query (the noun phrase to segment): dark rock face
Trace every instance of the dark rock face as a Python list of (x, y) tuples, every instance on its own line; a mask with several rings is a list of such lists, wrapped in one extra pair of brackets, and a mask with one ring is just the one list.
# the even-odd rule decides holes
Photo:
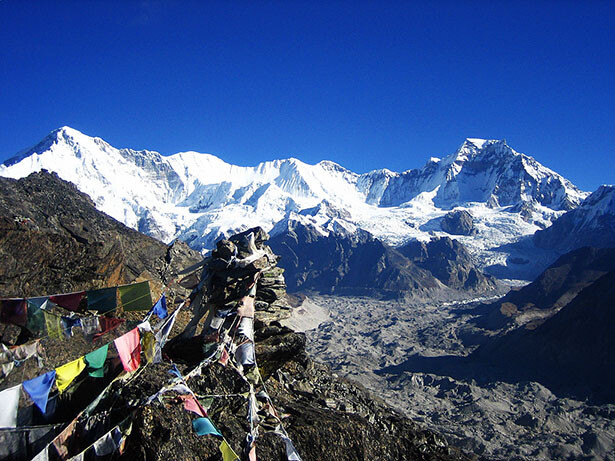
[(448, 213), (444, 216), (441, 222), (441, 229), (445, 232), (455, 235), (473, 235), (477, 233), (473, 223), (473, 217), (467, 210), (456, 210)]
[(281, 255), (280, 266), (284, 268), (286, 280), (291, 291), (306, 290), (365, 293), (374, 294), (378, 291), (395, 295), (405, 291), (421, 293), (443, 287), (431, 274), (415, 265), (393, 248), (387, 246), (364, 231), (359, 231), (354, 234), (346, 236), (331, 234), (324, 236), (311, 227), (297, 223), (285, 232), (271, 238), (270, 244), (275, 253)]
[(479, 348), (475, 355), (477, 358), (499, 364), (505, 364), (511, 373), (541, 382), (556, 391), (561, 391), (600, 402), (615, 402), (615, 337), (612, 330), (615, 323), (615, 271), (611, 270), (583, 289), (572, 301), (534, 330), (518, 329)]
[(461, 243), (446, 237), (433, 239), (429, 242), (410, 242), (397, 250), (419, 267), (428, 271), (449, 288), (482, 291), (496, 288), (495, 278), (484, 274), (476, 268), (470, 255)]
[(462, 244), (449, 238), (435, 239), (428, 243), (412, 242), (398, 248), (389, 247), (364, 231), (344, 236), (331, 233), (326, 237), (310, 227), (297, 223), (293, 228), (272, 238), (271, 245), (275, 252), (281, 256), (280, 266), (284, 268), (287, 281), (291, 291), (312, 290), (352, 294), (385, 294), (395, 296), (424, 296), (437, 290), (448, 288), (478, 291), (496, 289), (495, 279), (480, 272), (475, 266), (470, 255)]
[(200, 260), (201, 256), (182, 242), (176, 242), (170, 246), (135, 231), (96, 210), (90, 198), (77, 190), (75, 186), (62, 180), (57, 175), (42, 171), (20, 180), (0, 178), (0, 257), (3, 262), (0, 266), (0, 291), (4, 297), (15, 296), (19, 297), (75, 291), (129, 283), (139, 278), (153, 280), (161, 287), (171, 281), (177, 271)]
[(573, 300), (581, 290), (590, 285), (608, 272), (615, 269), (615, 248), (600, 249), (585, 247), (563, 255), (540, 275), (535, 281), (517, 291), (511, 291), (497, 302), (487, 305), (483, 309), (487, 314), (475, 322), (481, 327), (496, 330), (502, 328), (511, 322), (515, 322), (533, 328)]
[(554, 222), (550, 227), (536, 232), (534, 236), (534, 242), (538, 247), (552, 249), (562, 252), (566, 252), (583, 246), (602, 247), (615, 247), (615, 186), (605, 186), (600, 187), (582, 202), (579, 207), (567, 212)]

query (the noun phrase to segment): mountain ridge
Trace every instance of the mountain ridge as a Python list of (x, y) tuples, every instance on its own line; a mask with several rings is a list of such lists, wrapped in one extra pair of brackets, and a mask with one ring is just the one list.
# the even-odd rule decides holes
[[(326, 159), (312, 166), (293, 158), (264, 162), (252, 167), (242, 167), (227, 163), (213, 155), (188, 151), (167, 156), (148, 150), (117, 149), (99, 138), (91, 138), (67, 126), (54, 131), (38, 144), (0, 165), (0, 176), (19, 178), (41, 169), (47, 169), (72, 182), (91, 197), (99, 209), (133, 228), (167, 242), (179, 237), (198, 250), (210, 249), (217, 239), (244, 230), (246, 221), (270, 231), (281, 221), (296, 213), (327, 203), (346, 212), (346, 217), (338, 220), (342, 227), (364, 229), (389, 245), (400, 245), (412, 240), (427, 241), (433, 236), (448, 236), (438, 222), (448, 211), (460, 209), (469, 211), (475, 219), (475, 235), (457, 236), (478, 259), (481, 267), (507, 264), (508, 253), (493, 249), (500, 248), (549, 225), (567, 210), (578, 206), (587, 195), (567, 180), (529, 156), (516, 152), (502, 140), (467, 139), (457, 151), (439, 160), (431, 159), (421, 168), (398, 173), (385, 169), (358, 174)], [(319, 226), (333, 218), (324, 212), (314, 219)]]

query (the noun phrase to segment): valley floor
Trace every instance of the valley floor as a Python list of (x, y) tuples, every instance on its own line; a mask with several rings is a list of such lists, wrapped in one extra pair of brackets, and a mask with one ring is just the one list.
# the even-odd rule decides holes
[(451, 443), (484, 459), (615, 459), (615, 405), (595, 406), (569, 398), (558, 397), (541, 384), (534, 382), (505, 382), (497, 379), (491, 370), (465, 363), (464, 359), (474, 348), (467, 343), (476, 343), (480, 335), (468, 322), (473, 316), (471, 306), (440, 302), (436, 304), (378, 300), (354, 297), (312, 296), (296, 309), (290, 321), (295, 329), (306, 331), (309, 351), (316, 359), (329, 364), (337, 374), (352, 378), (412, 418), (445, 435)]

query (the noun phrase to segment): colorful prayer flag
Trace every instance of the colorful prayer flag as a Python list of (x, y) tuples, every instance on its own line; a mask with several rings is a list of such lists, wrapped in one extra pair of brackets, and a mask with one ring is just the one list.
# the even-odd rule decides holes
[(56, 373), (56, 385), (59, 391), (63, 392), (81, 372), (85, 369), (86, 365), (84, 357), (75, 360), (55, 369)]
[(94, 341), (101, 337), (108, 332), (116, 328), (124, 322), (124, 320), (105, 316), (100, 316), (98, 319), (100, 328), (100, 332), (94, 335)]
[(43, 310), (46, 305), (48, 298), (46, 297), (39, 297), (37, 298), (31, 298), (27, 299), (27, 322), (26, 327), (30, 332), (35, 333), (40, 333), (45, 331), (45, 319), (44, 315)]
[(255, 309), (254, 308), (254, 298), (250, 296), (246, 296), (241, 299), (242, 304), (237, 310), (237, 316), (244, 317), (253, 318)]
[(101, 314), (103, 314), (115, 310), (117, 307), (117, 287), (112, 287), (110, 288), (105, 288), (87, 291), (87, 298), (88, 310), (94, 310)]
[(88, 372), (89, 376), (96, 377), (104, 377), (104, 365), (107, 357), (109, 344), (106, 344), (100, 348), (93, 351), (85, 355), (84, 358), (88, 366)]
[(50, 301), (68, 310), (76, 312), (82, 310), (80, 308), (81, 302), (86, 295), (85, 291), (81, 291), (83, 292), (78, 292), (66, 294), (53, 295), (49, 297)]
[(142, 282), (118, 287), (119, 294), (124, 311), (129, 311), (150, 310), (152, 307), (151, 293), (150, 291), (149, 282), (146, 281)]
[(134, 328), (125, 334), (114, 340), (115, 345), (123, 365), (126, 372), (131, 372), (137, 369), (140, 365), (141, 353), (141, 348), (139, 332), (138, 328)]
[(208, 435), (213, 435), (222, 437), (222, 434), (217, 430), (213, 424), (208, 418), (204, 417), (200, 417), (192, 421), (192, 425), (194, 430), (199, 436)]
[(45, 312), (43, 312), (45, 321), (45, 324), (48, 336), (53, 339), (63, 339), (63, 328), (60, 316)]
[(55, 369), (49, 372), (30, 380), (23, 382), (23, 388), (28, 394), (32, 400), (40, 410), (42, 414), (45, 414), (48, 400), (49, 393), (55, 381), (56, 374)]
[(232, 449), (225, 440), (223, 440), (219, 448), (222, 454), (223, 460), (224, 461), (233, 461), (237, 459), (239, 459), (239, 457)]
[(204, 411), (203, 409), (194, 396), (190, 395), (184, 398), (184, 409), (188, 411), (191, 411), (197, 414), (202, 417), (206, 417), (207, 416)]
[(27, 323), (27, 316), (26, 299), (5, 299), (0, 301), (0, 322), (7, 324), (12, 324), (25, 327)]
[(165, 295), (163, 294), (153, 307), (153, 313), (157, 315), (160, 319), (164, 319), (168, 316), (168, 312), (167, 308), (166, 299)]

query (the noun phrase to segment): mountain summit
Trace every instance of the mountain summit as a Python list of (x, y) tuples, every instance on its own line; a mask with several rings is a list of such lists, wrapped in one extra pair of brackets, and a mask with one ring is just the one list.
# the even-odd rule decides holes
[(421, 168), (398, 173), (384, 169), (358, 174), (328, 160), (311, 166), (293, 158), (264, 162), (252, 167), (242, 167), (229, 164), (213, 155), (187, 152), (166, 156), (147, 150), (117, 149), (99, 138), (91, 138), (67, 126), (54, 131), (33, 148), (23, 151), (0, 166), (0, 176), (19, 178), (42, 169), (53, 171), (89, 195), (99, 209), (131, 227), (167, 242), (179, 237), (197, 249), (211, 248), (216, 239), (244, 229), (247, 223), (261, 226), (270, 232), (278, 222), (292, 218), (316, 227), (319, 232), (328, 233), (332, 229), (364, 229), (386, 243), (397, 245), (413, 240), (427, 241), (433, 236), (448, 236), (439, 223), (451, 209), (464, 209), (472, 216), (475, 233), (458, 237), (485, 264), (505, 264), (508, 254), (497, 252), (485, 253), (548, 226), (565, 211), (577, 207), (587, 195), (565, 179), (527, 155), (516, 152), (503, 141), (468, 138), (456, 152), (439, 160), (432, 158)]

